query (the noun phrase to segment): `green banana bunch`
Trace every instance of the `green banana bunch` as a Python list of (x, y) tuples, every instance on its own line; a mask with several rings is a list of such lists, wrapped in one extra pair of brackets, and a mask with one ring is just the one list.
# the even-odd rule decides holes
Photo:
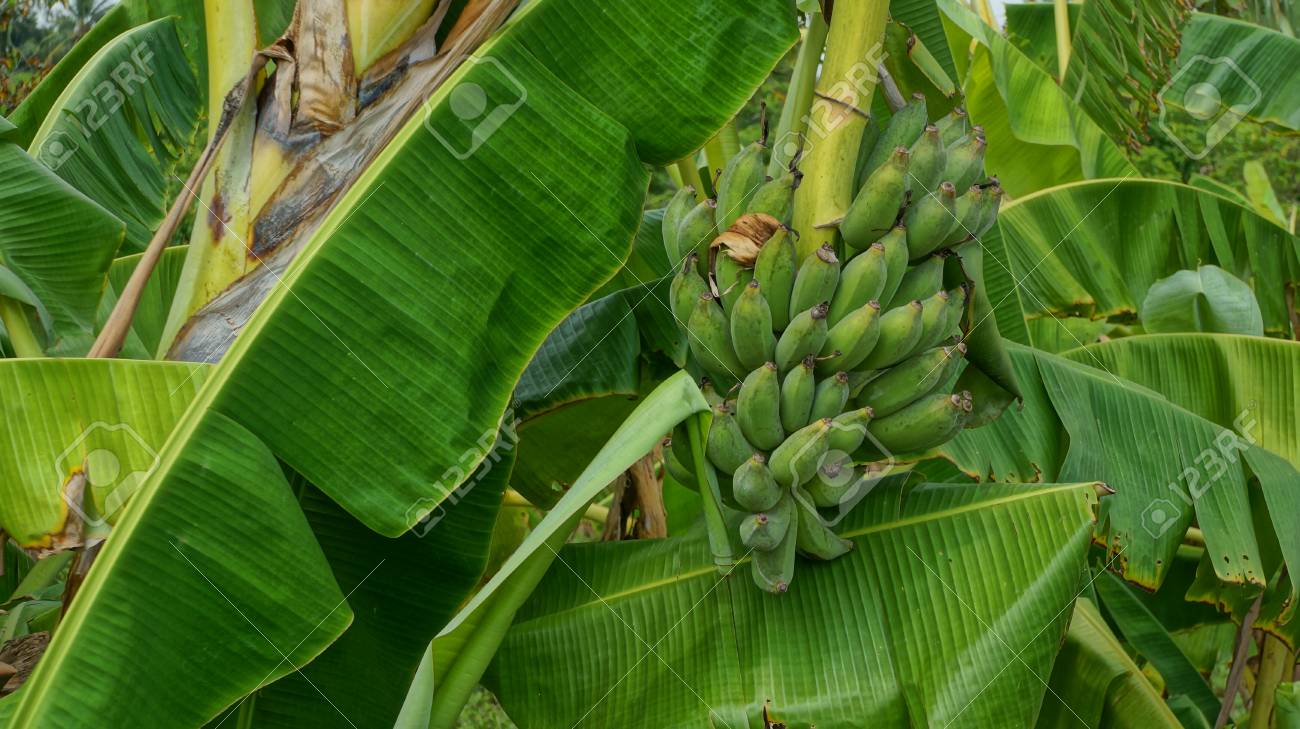
[[(768, 177), (764, 142), (740, 150), (721, 171), (715, 199), (697, 203), (694, 190), (683, 188), (669, 201), (662, 224), (665, 251), (675, 267), (668, 304), (688, 335), (691, 367), (706, 375), (699, 386), (714, 412), (701, 463), (691, 454), (684, 426), (678, 426), (664, 452), (664, 471), (685, 486), (698, 489), (700, 468), (714, 468), (725, 507), (745, 512), (738, 524), (741, 541), (751, 550), (753, 579), (766, 592), (785, 592), (793, 579), (796, 553), (812, 559), (835, 559), (854, 547), (836, 534), (819, 510), (852, 508), (864, 491), (874, 452), (921, 454), (1000, 413), (1008, 401), (1002, 390), (979, 370), (982, 348), (967, 361), (967, 344), (953, 337), (971, 324), (967, 307), (972, 289), (960, 247), (994, 226), (1003, 193), (995, 178), (985, 178), (983, 134), (959, 107), (931, 125), (923, 96), (916, 96), (883, 125), (871, 121), (854, 164), (858, 186), (838, 229), (842, 238), (800, 259), (790, 222), (794, 217), (794, 192), (802, 180), (797, 161)], [(970, 390), (989, 402), (978, 412)]]
[(893, 414), (873, 420), (868, 430), (879, 444), (896, 454), (922, 452), (943, 444), (957, 435), (963, 427), (973, 407), (969, 392), (958, 394), (935, 393), (924, 396)]
[(717, 187), (717, 226), (719, 230), (726, 230), (749, 209), (752, 200), (759, 189), (766, 182), (765, 140), (760, 140), (744, 148), (727, 163), (720, 176)]

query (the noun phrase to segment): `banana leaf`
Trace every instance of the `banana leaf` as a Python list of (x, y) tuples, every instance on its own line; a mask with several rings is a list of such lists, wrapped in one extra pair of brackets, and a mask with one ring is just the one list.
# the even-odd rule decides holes
[[(785, 3), (697, 2), (673, 6), (639, 0), (596, 14), (574, 0), (535, 0), (434, 95), (423, 118), (413, 119), (337, 206), (210, 376), (159, 452), (159, 466), (149, 473), (21, 698), (15, 721), (66, 723), (89, 716), (108, 723), (149, 723), (158, 718), (198, 724), (257, 687), (300, 666), (343, 632), (350, 612), (299, 510), (281, 513), (278, 493), (290, 495), (273, 453), (371, 529), (397, 537), (437, 508), (464, 479), (443, 480), (471, 449), (496, 432), (515, 382), (547, 333), (619, 267), (638, 223), (649, 163), (678, 158), (698, 147), (737, 110), (795, 39), (794, 17)], [(152, 574), (161, 522), (195, 536), (182, 554), (262, 627), (272, 644), (251, 633), (236, 611), (197, 626), (170, 614), (146, 623), (150, 635), (123, 642), (119, 617), (129, 574)], [(508, 116), (491, 134), (474, 136), (447, 103), (452, 88), (474, 83)], [(183, 661), (178, 651), (197, 633), (240, 654), (217, 662), (240, 664), (214, 679), (207, 665)], [(150, 680), (127, 681), (87, 667), (118, 664), (129, 650), (149, 651)], [(227, 551), (256, 542), (262, 572), (280, 592), (265, 594), (241, 570), (254, 571)], [(176, 508), (222, 494), (228, 513)], [(669, 41), (648, 48), (632, 41), (650, 30)], [(176, 604), (189, 608), (202, 597), (180, 592)], [(309, 635), (286, 659), (273, 648), (291, 647)], [(159, 674), (181, 690), (159, 690)], [(230, 606), (209, 585), (205, 596)], [(479, 144), (467, 158), (459, 142)], [(285, 412), (297, 414), (292, 428), (282, 421)]]
[(1109, 727), (1113, 729), (1183, 729), (1181, 724), (1111, 631), (1091, 600), (1083, 597), (1076, 604), (1068, 632), (1049, 681), (1053, 692), (1044, 698), (1043, 708), (1036, 725), (1039, 729), (1075, 727)]
[[(16, 277), (47, 313), (53, 339), (46, 348), (53, 352), (84, 350), (92, 337), (104, 279), (124, 236), (124, 225), (108, 211), (67, 184), (8, 139), (13, 130), (0, 137), (0, 167), (6, 171), (0, 179), (0, 266)], [(14, 297), (6, 285), (6, 295)]]
[[(1026, 392), (1041, 390), (1047, 397), (1026, 397), (1024, 410), (1009, 408), (1000, 420), (977, 430), (967, 430), (941, 449), (944, 455), (972, 476), (995, 478), (1023, 476), (1029, 464), (1042, 471), (1041, 481), (1068, 480), (1086, 473), (1107, 483), (1118, 492), (1104, 503), (1098, 541), (1108, 549), (1107, 562), (1124, 578), (1152, 591), (1160, 587), (1193, 516), (1204, 533), (1214, 579), (1253, 597), (1275, 576), (1261, 557), (1261, 547), (1281, 538), (1286, 564), (1300, 564), (1297, 535), (1286, 520), (1300, 507), (1293, 484), (1300, 475), (1292, 465), (1251, 441), (1240, 423), (1226, 427), (1178, 405), (1158, 392), (1122, 378), (1091, 357), (1088, 349), (1079, 357), (1090, 366), (1019, 346), (1009, 347)], [(1254, 477), (1266, 499), (1263, 505), (1251, 503), (1247, 480)], [(1054, 417), (1061, 421), (1059, 430), (1047, 429)]]
[(1154, 282), (1178, 271), (1210, 262), (1251, 284), (1261, 307), (1266, 332), (1289, 333), (1285, 286), (1300, 279), (1300, 239), (1237, 202), (1179, 183), (1147, 179), (1092, 180), (1058, 187), (1005, 204), (998, 219), (1009, 267), (1024, 290), (1019, 302), (1028, 318), (1075, 314), (1097, 319), (1138, 314), (1140, 301)]
[[(152, 359), (158, 347), (167, 315), (174, 297), (187, 250), (187, 246), (171, 246), (164, 251), (142, 292), (129, 334), (119, 356), (132, 359)], [(100, 304), (98, 317), (99, 327), (106, 321), (126, 284), (143, 254), (135, 254), (115, 259), (109, 269), (107, 284)]]
[[(590, 502), (615, 478), (648, 452), (667, 433), (686, 418), (709, 412), (709, 406), (688, 374), (681, 371), (658, 386), (623, 423), (570, 488), (489, 581), (455, 616), (431, 644), (431, 670), (435, 688), (429, 726), (435, 729), (449, 729), (498, 648), (517, 611), (542, 578)], [(425, 685), (415, 684), (407, 708), (426, 697)]]
[(1144, 330), (1149, 333), (1200, 332), (1250, 335), (1262, 337), (1264, 333), (1262, 315), (1254, 294), (1248, 285), (1217, 266), (1204, 265), (1194, 270), (1179, 271), (1167, 278), (1157, 280), (1148, 291), (1140, 305), (1140, 315)]
[(1137, 174), (1120, 149), (1086, 113), (1058, 86), (1054, 78), (957, 0), (937, 1), (954, 56), (967, 57), (971, 39), (977, 44), (963, 75), (962, 85), (970, 120), (984, 127), (988, 145), (984, 164), (989, 174), (998, 176), (1002, 186), (1014, 199), (1048, 187), (1085, 179)]
[(133, 28), (110, 41), (91, 58), (55, 100), (30, 145), (28, 152), (73, 186), (127, 224), (123, 250), (129, 253), (142, 251), (165, 216), (173, 199), (182, 193), (183, 180), (206, 139), (200, 94), (182, 48), (175, 19), (167, 18)]
[[(904, 493), (902, 481), (876, 488), (843, 524), (842, 535), (856, 542), (856, 550), (830, 564), (801, 561), (789, 592), (775, 597), (754, 587), (746, 564), (719, 576), (702, 533), (656, 541), (568, 545), (516, 617), (487, 681), (520, 728), (587, 726), (645, 727), (761, 726), (760, 713), (766, 704), (775, 719), (792, 726), (859, 727), (866, 717), (876, 726), (1018, 726), (1032, 723), (1074, 600), (1082, 586), (1095, 497), (1090, 484), (1041, 486), (997, 485), (979, 489), (947, 484), (924, 484)], [(547, 666), (545, 672), (512, 670), (518, 666)]]
[[(1161, 97), (1180, 122), (1189, 119), (1180, 102), (1196, 84), (1210, 84), (1220, 93), (1224, 107), (1230, 107), (1228, 123), (1234, 125), (1242, 117), (1288, 131), (1300, 131), (1300, 107), (1295, 86), (1290, 81), (1292, 72), (1300, 61), (1300, 39), (1239, 19), (1203, 13), (1194, 13), (1183, 33), (1178, 66), (1169, 88)], [(1196, 127), (1202, 139), (1184, 141), (1194, 152), (1203, 149), (1206, 126), (1215, 124), (1221, 116), (1213, 115), (1210, 120), (1200, 121)]]
[[(1018, 2), (1004, 4), (1007, 38), (1026, 56), (1050, 75), (1057, 76), (1059, 69), (1055, 27), (1055, 4), (1034, 2), (1022, 3)], [(1066, 6), (1071, 29), (1076, 28), (1083, 3), (1071, 2)]]
[(890, 0), (890, 14), (893, 19), (908, 27), (937, 61), (945, 74), (953, 81), (959, 81), (958, 71), (948, 44), (940, 14), (932, 0)]

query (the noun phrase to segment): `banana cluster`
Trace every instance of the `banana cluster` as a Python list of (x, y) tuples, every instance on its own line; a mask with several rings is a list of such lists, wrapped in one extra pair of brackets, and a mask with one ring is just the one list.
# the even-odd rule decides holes
[[(715, 199), (695, 204), (693, 189), (681, 190), (664, 215), (664, 240), (670, 260), (681, 262), (671, 286), (671, 309), (687, 331), (692, 358), (706, 377), (701, 384), (714, 409), (703, 455), (717, 474), (724, 503), (747, 514), (740, 523), (740, 540), (751, 550), (753, 578), (766, 591), (784, 593), (793, 577), (796, 553), (824, 561), (841, 556), (854, 546), (830, 529), (827, 510), (851, 508), (854, 496), (888, 457), (938, 447), (965, 428), (973, 407), (969, 392), (950, 392), (967, 350), (961, 339), (971, 284), (947, 265), (952, 247), (984, 232), (994, 224), (1002, 193), (995, 180), (986, 181), (983, 165), (984, 140), (978, 127), (968, 128), (960, 110), (929, 126), (923, 97), (915, 99), (893, 116), (860, 167), (861, 188), (838, 227), (844, 244), (839, 252), (828, 243), (799, 261), (790, 221), (799, 174), (795, 167), (777, 179), (767, 179), (764, 142), (745, 148), (722, 170)], [(694, 458), (684, 439), (676, 438), (666, 457), (666, 466), (681, 483), (698, 488)]]

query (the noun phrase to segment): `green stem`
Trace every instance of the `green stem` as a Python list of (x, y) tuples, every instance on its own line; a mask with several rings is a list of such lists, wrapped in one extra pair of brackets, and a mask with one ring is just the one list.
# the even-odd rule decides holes
[(1064, 83), (1072, 50), (1072, 44), (1070, 32), (1069, 11), (1068, 0), (1054, 0), (1054, 10), (1055, 30), (1058, 60), (1059, 82)]
[(725, 166), (730, 157), (727, 156), (722, 130), (706, 143), (705, 152), (708, 167), (709, 189), (712, 190), (712, 184), (719, 173)]
[(806, 159), (802, 166), (805, 176), (796, 193), (794, 228), (799, 233), (798, 250), (800, 259), (826, 243), (833, 243), (836, 237), (835, 223), (844, 217), (853, 198), (858, 153), (875, 89), (875, 67), (880, 58), (882, 40), (888, 16), (888, 3), (882, 2), (837, 3), (830, 25), (821, 75), (816, 86), (818, 101), (810, 122), (816, 124), (807, 135)]
[(692, 415), (686, 422), (702, 503), (703, 511), (711, 549), (715, 564), (720, 572), (726, 572), (734, 565), (735, 559), (722, 510), (721, 498), (716, 476), (706, 460), (703, 435), (700, 425), (700, 416)]
[(772, 151), (767, 175), (776, 179), (788, 168), (798, 148), (797, 139), (806, 132), (808, 120), (807, 116), (813, 100), (817, 72), (829, 28), (821, 12), (809, 14), (809, 23), (794, 68), (785, 104), (775, 131), (771, 136)]
[(1267, 729), (1271, 726), (1276, 690), (1279, 684), (1285, 679), (1289, 681), (1291, 672), (1295, 663), (1295, 653), (1289, 650), (1281, 640), (1273, 636), (1265, 634), (1252, 700), (1251, 713), (1247, 729)]
[(675, 166), (680, 175), (684, 185), (691, 185), (694, 189), (697, 203), (704, 201), (707, 196), (701, 178), (696, 160), (696, 155), (692, 154), (676, 162)]
[(18, 358), (44, 357), (44, 351), (32, 330), (22, 303), (0, 295), (0, 322), (3, 322), (15, 354)]

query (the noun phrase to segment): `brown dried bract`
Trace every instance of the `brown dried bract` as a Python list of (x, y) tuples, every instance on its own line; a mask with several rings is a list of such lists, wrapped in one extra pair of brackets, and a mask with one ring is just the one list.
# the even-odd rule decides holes
[(725, 231), (713, 240), (709, 247), (716, 249), (720, 249), (733, 260), (745, 267), (752, 267), (762, 246), (781, 228), (781, 224), (775, 217), (762, 213), (743, 215)]

